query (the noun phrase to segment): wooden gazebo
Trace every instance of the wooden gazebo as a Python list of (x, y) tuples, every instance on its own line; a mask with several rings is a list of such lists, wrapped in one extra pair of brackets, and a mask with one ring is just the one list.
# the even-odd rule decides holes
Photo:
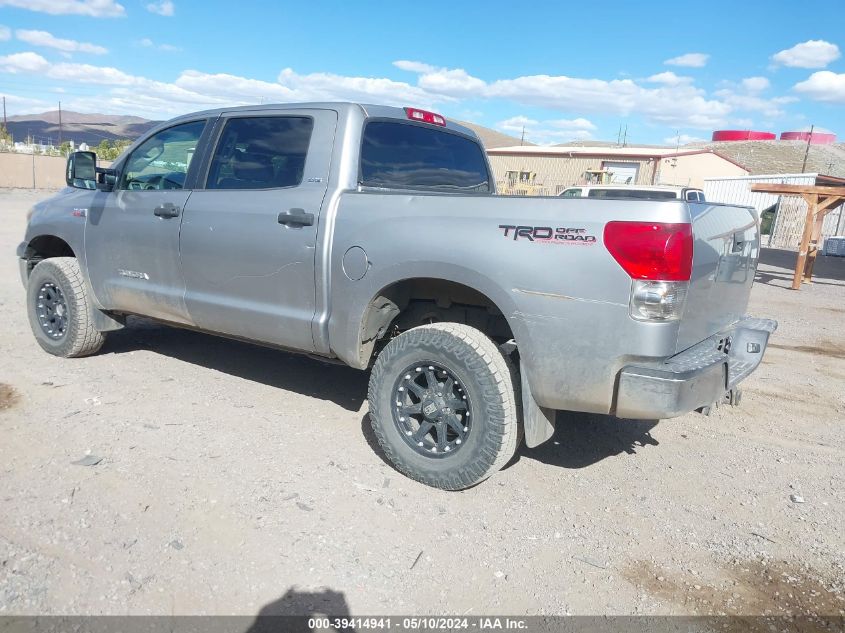
[(807, 213), (795, 266), (792, 289), (799, 290), (802, 282), (810, 282), (821, 236), (824, 219), (827, 214), (845, 202), (845, 186), (800, 185), (772, 183), (755, 183), (751, 185), (751, 191), (785, 195), (799, 196), (804, 198), (807, 204)]

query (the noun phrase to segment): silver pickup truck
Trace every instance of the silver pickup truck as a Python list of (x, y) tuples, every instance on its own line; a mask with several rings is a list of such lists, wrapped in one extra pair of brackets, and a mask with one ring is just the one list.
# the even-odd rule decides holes
[(472, 131), (424, 110), (343, 103), (315, 103), (224, 109), (177, 117), (141, 137), (110, 169), (98, 168), (93, 153), (77, 152), (68, 158), (67, 189), (34, 207), (18, 252), (32, 330), (40, 346), (56, 356), (77, 357), (98, 352), (108, 332), (123, 327), (127, 315), (142, 315), (162, 322), (334, 360), (371, 373), (368, 397), (373, 428), (387, 457), (406, 475), (432, 486), (454, 490), (473, 486), (507, 464), (523, 439), (532, 448), (552, 436), (557, 409), (641, 419), (671, 418), (724, 401), (739, 402), (738, 384), (758, 366), (776, 322), (745, 316), (759, 253), (758, 219), (751, 208), (682, 201), (498, 197), (484, 149)]

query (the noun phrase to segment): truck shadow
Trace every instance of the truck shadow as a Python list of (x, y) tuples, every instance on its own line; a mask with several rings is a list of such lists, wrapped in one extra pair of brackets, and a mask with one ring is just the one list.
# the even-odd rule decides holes
[[(101, 353), (121, 354), (144, 350), (250, 381), (316, 398), (329, 400), (348, 411), (356, 412), (361, 409), (367, 394), (368, 373), (340, 365), (326, 363), (300, 355), (202, 333), (166, 326), (142, 318), (130, 318), (125, 329), (111, 333)], [(509, 466), (524, 457), (567, 469), (585, 468), (602, 460), (621, 453), (634, 454), (640, 447), (659, 444), (649, 433), (658, 421), (622, 420), (611, 416), (570, 412), (558, 412), (554, 436), (541, 446), (531, 449), (523, 445)], [(390, 466), (373, 433), (368, 412), (361, 420), (362, 434), (372, 450)], [(158, 379), (168, 379), (165, 373)]]
[[(347, 618), (351, 616), (350, 609), (343, 592), (326, 589), (319, 591), (300, 591), (292, 586), (278, 599), (265, 605), (259, 612), (254, 621), (244, 633), (275, 633), (283, 631), (287, 633), (304, 633), (313, 631), (308, 622), (311, 617), (323, 619), (328, 617)], [(347, 631), (354, 633), (353, 628), (343, 628)]]
[(130, 317), (126, 328), (109, 334), (101, 354), (119, 354), (145, 350), (198, 366), (225, 373), (238, 378), (321, 399), (329, 400), (348, 411), (359, 412), (367, 393), (368, 373), (341, 365), (326, 363), (304, 356), (202, 333), (166, 326), (144, 319)]
[[(623, 453), (634, 455), (638, 449), (649, 445), (656, 446), (660, 443), (649, 434), (659, 420), (628, 420), (605, 415), (560, 411), (557, 416), (555, 433), (549, 441), (535, 448), (529, 448), (522, 443), (514, 457), (502, 470), (506, 470), (523, 458), (532, 459), (549, 465), (567, 469), (578, 469), (585, 468), (605, 459)], [(361, 421), (362, 433), (369, 446), (386, 465), (394, 467), (384, 454), (372, 429), (369, 413), (365, 413)]]
[(636, 453), (638, 449), (649, 445), (656, 446), (660, 443), (650, 435), (650, 431), (657, 424), (659, 420), (628, 420), (606, 415), (562, 411), (557, 414), (555, 431), (551, 439), (538, 447), (530, 448), (524, 445), (520, 448), (512, 464), (522, 458), (532, 459), (550, 465), (568, 469), (581, 469), (592, 465), (604, 459), (623, 453), (631, 455)]

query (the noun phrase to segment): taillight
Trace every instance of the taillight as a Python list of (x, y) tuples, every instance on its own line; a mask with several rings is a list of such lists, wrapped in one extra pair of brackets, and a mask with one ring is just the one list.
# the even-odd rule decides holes
[(684, 223), (620, 222), (609, 222), (605, 227), (604, 234), (605, 246), (614, 258), (633, 280), (630, 304), (630, 314), (635, 319), (653, 321), (667, 321), (679, 319), (682, 315), (691, 276), (693, 253), (692, 225)]
[(691, 276), (693, 248), (692, 228), (690, 224), (614, 221), (607, 224), (604, 230), (604, 240), (606, 248), (627, 273), (634, 279), (669, 281), (689, 281)]
[(406, 107), (405, 109), (406, 115), (408, 119), (432, 124), (442, 126), (446, 126), (446, 121), (444, 116), (435, 113), (414, 108)]

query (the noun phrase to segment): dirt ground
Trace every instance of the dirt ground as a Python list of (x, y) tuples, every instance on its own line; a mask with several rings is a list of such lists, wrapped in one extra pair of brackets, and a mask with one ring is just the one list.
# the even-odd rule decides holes
[(522, 449), (513, 465), (478, 487), (459, 493), (439, 492), (404, 478), (385, 463), (368, 428), (365, 372), (139, 320), (111, 336), (99, 356), (74, 360), (55, 359), (37, 347), (27, 323), (14, 249), (23, 235), (26, 209), (44, 192), (0, 192), (0, 507), (0, 614), (235, 614), (278, 613), (425, 614), (844, 614), (845, 605), (845, 259), (819, 260), (817, 281), (799, 292), (790, 291), (792, 253), (765, 250), (749, 311), (781, 322), (761, 367), (745, 384), (743, 406), (656, 423), (560, 413), (554, 440), (534, 450)]

